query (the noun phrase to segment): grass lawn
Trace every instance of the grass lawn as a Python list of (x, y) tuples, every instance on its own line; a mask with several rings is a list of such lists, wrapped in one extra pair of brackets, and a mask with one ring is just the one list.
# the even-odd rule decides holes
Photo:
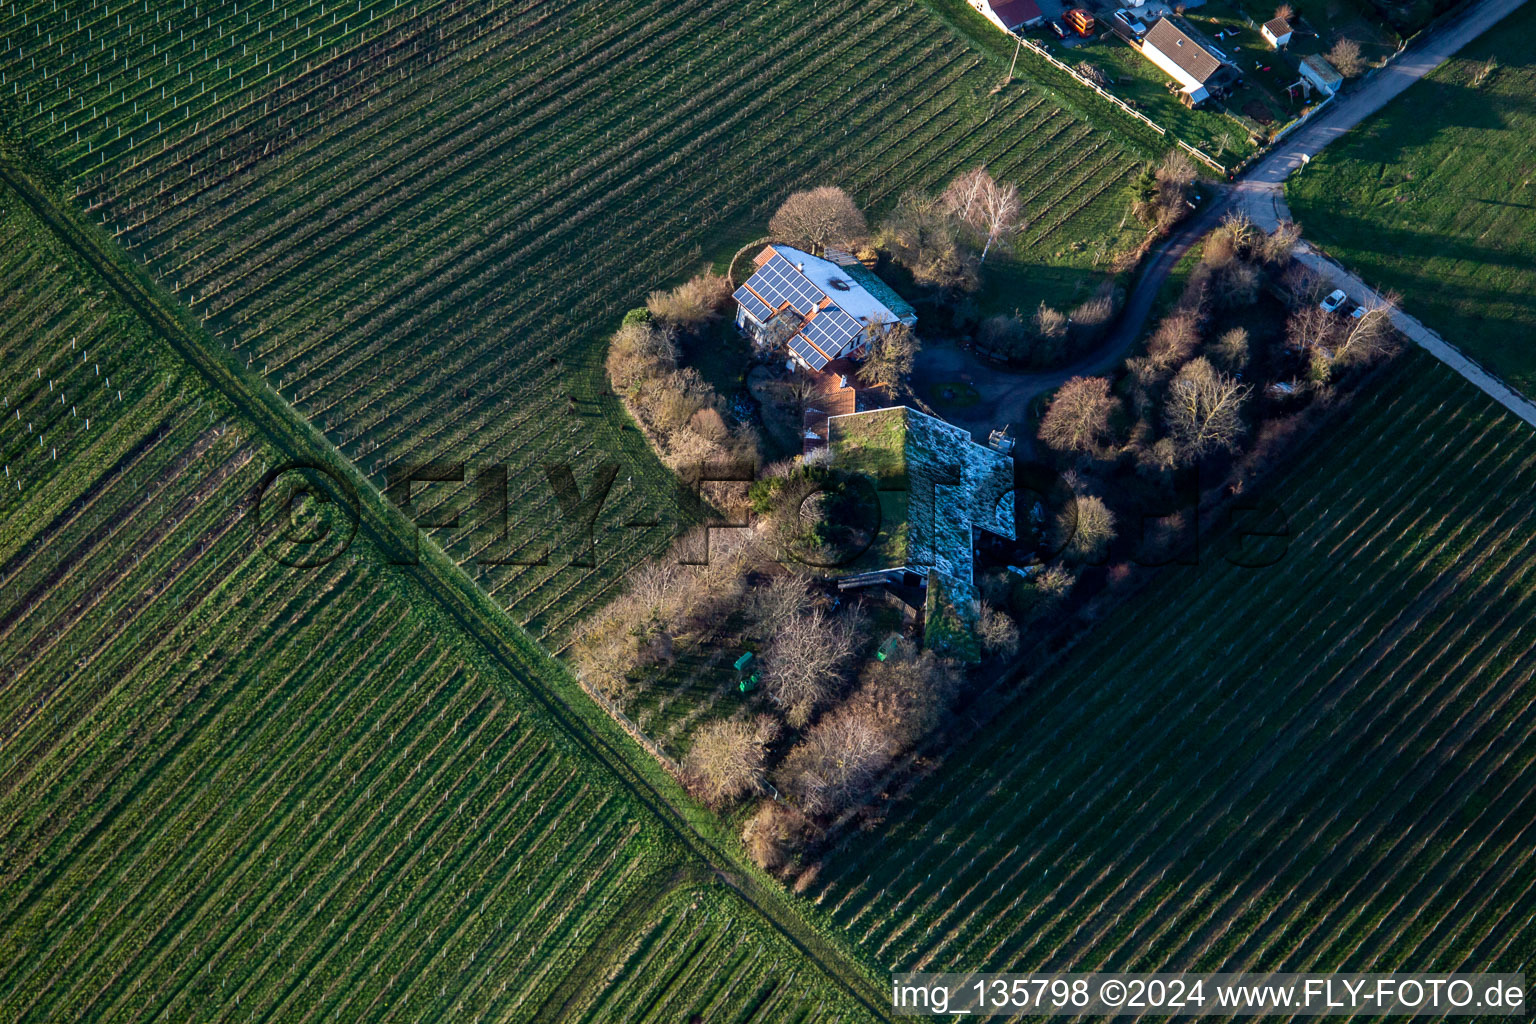
[[(1527, 7), (1509, 18), (1316, 159), (1289, 182), (1288, 200), (1305, 233), (1375, 285), (1400, 291), (1406, 309), (1528, 395), (1536, 395), (1536, 135), (1536, 66), (1528, 44), (1536, 30), (1536, 8)], [(1498, 67), (1479, 81), (1490, 60)]]

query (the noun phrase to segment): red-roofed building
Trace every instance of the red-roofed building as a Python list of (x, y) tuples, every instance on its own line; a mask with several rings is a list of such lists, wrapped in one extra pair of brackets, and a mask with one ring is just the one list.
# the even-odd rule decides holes
[(1036, 26), (1043, 22), (1043, 14), (1035, 0), (971, 0), (972, 6), (1003, 30), (1009, 32), (1019, 32), (1026, 28)]

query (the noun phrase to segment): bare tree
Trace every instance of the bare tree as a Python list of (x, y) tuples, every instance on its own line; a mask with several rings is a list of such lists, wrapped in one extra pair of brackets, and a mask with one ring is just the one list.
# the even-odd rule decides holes
[(915, 357), (920, 347), (915, 334), (907, 325), (899, 323), (870, 325), (866, 333), (868, 339), (869, 353), (859, 371), (859, 378), (869, 384), (890, 388), (894, 393), (903, 390), (908, 376), (913, 370)]
[(1194, 313), (1186, 311), (1172, 314), (1161, 321), (1148, 343), (1148, 356), (1154, 369), (1166, 371), (1188, 359), (1200, 342), (1199, 319)]
[(981, 195), (981, 207), (986, 239), (980, 259), (983, 263), (994, 241), (1012, 234), (1019, 226), (1021, 207), (1016, 186), (1011, 184), (995, 185)]
[(1339, 315), (1325, 311), (1315, 302), (1309, 302), (1296, 308), (1288, 318), (1286, 328), (1288, 343), (1295, 348), (1305, 350), (1327, 350), (1330, 356), (1337, 345), (1341, 322)]
[(1120, 403), (1111, 395), (1109, 379), (1100, 377), (1091, 378), (1075, 377), (1062, 384), (1042, 418), (1039, 433), (1041, 440), (1055, 450), (1098, 454), (1108, 438), (1111, 415)]
[(1365, 62), (1362, 57), (1360, 44), (1352, 38), (1340, 37), (1328, 52), (1327, 59), (1344, 77), (1355, 77), (1365, 69)]
[(698, 732), (686, 758), (684, 770), (690, 781), (708, 803), (715, 807), (763, 790), (766, 779), (767, 746), (778, 738), (780, 725), (771, 715), (759, 715), (751, 720), (717, 720), (706, 724)]
[(866, 240), (869, 234), (866, 219), (848, 194), (836, 186), (823, 186), (791, 194), (771, 218), (769, 226), (773, 236), (817, 254), (824, 253), (827, 245), (853, 249)]
[(1234, 260), (1213, 276), (1215, 302), (1221, 308), (1234, 308), (1250, 305), (1257, 297), (1262, 277), (1257, 267), (1243, 260)]
[(1275, 8), (1274, 17), (1290, 22), (1295, 16), (1295, 12), (1293, 6), (1288, 3), (1281, 3)]
[(1335, 352), (1335, 357), (1340, 360), (1369, 362), (1394, 350), (1396, 337), (1392, 319), (1401, 298), (1393, 292), (1380, 295), (1372, 294), (1360, 305), (1364, 312), (1353, 318)]
[(1058, 515), (1054, 526), (1055, 540), (1064, 552), (1088, 562), (1098, 561), (1115, 535), (1115, 516), (1103, 500), (1095, 495), (1083, 495), (1075, 498), (1072, 507), (1063, 509)]
[(1299, 262), (1294, 262), (1282, 273), (1282, 284), (1290, 294), (1292, 302), (1298, 306), (1315, 306), (1326, 290), (1326, 284), (1319, 273)]
[(810, 814), (831, 815), (855, 805), (867, 795), (890, 762), (890, 741), (871, 716), (850, 708), (843, 708), (823, 718), (787, 756), (780, 774), (785, 790)]
[(984, 166), (978, 166), (957, 176), (941, 195), (940, 199), (945, 209), (964, 222), (972, 223), (972, 211), (978, 207), (980, 197), (989, 190), (995, 187), (995, 182)]
[(1260, 240), (1258, 248), (1260, 257), (1268, 264), (1280, 264), (1291, 258), (1292, 253), (1300, 239), (1301, 233), (1299, 225), (1292, 221), (1282, 221), (1277, 226), (1275, 231), (1265, 236)]
[(1003, 611), (983, 603), (979, 612), (977, 632), (983, 651), (988, 654), (1011, 658), (1017, 652), (1020, 641), (1020, 633), (1017, 623)]
[(1252, 387), (1216, 370), (1203, 356), (1185, 364), (1169, 387), (1166, 414), (1171, 434), (1184, 459), (1193, 460), (1213, 451), (1234, 449), (1246, 429), (1241, 414)]
[(747, 612), (754, 622), (756, 635), (765, 638), (773, 637), (787, 624), (810, 611), (812, 602), (803, 579), (791, 575), (778, 575), (749, 590), (746, 604)]
[(819, 607), (784, 623), (763, 652), (761, 675), (765, 690), (786, 712), (786, 720), (795, 728), (803, 727), (821, 706), (833, 697), (841, 687), (855, 650), (855, 638), (844, 622), (833, 618)]
[(951, 213), (941, 199), (909, 191), (901, 197), (891, 215), (883, 222), (879, 238), (880, 245), (910, 270), (918, 283), (947, 291), (973, 291), (979, 283), (978, 262), (961, 233), (965, 223)]
[(1224, 332), (1215, 342), (1213, 350), (1216, 357), (1228, 372), (1238, 373), (1247, 365), (1250, 353), (1250, 334), (1244, 327), (1234, 327)]

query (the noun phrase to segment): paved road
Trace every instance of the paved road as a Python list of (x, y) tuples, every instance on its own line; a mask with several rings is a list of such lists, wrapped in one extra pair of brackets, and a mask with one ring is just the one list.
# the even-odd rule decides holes
[(1002, 368), (948, 344), (921, 349), (915, 363), (915, 377), (921, 381), (949, 382), (959, 380), (974, 387), (979, 397), (972, 405), (949, 407), (925, 392), (946, 420), (971, 431), (975, 440), (984, 442), (991, 428), (1011, 424), (1025, 449), (1032, 443), (1028, 433), (1020, 430), (1028, 419), (1028, 407), (1035, 397), (1053, 390), (1074, 376), (1093, 376), (1107, 373), (1117, 367), (1130, 347), (1140, 338), (1163, 282), (1192, 245), (1218, 222), (1231, 206), (1231, 190), (1223, 189), (1194, 216), (1183, 222), (1153, 251), (1102, 345), (1068, 367), (1039, 372), (1022, 372)]
[[(922, 351), (916, 366), (918, 379), (964, 381), (975, 387), (980, 399), (968, 407), (940, 407), (945, 416), (983, 441), (993, 425), (1026, 423), (1029, 402), (1073, 376), (1101, 374), (1113, 368), (1144, 331), (1153, 304), (1166, 278), (1191, 245), (1235, 205), (1245, 211), (1253, 222), (1269, 232), (1282, 220), (1292, 219), (1284, 198), (1283, 182), (1320, 150), (1381, 108), (1475, 38), (1522, 5), (1526, 0), (1483, 0), (1458, 17), (1437, 28), (1287, 139), (1232, 187), (1183, 224), (1153, 252), (1103, 346), (1071, 367), (1040, 373), (1011, 373), (947, 346)], [(1393, 322), (1404, 334), (1523, 419), (1536, 427), (1536, 407), (1421, 323), (1398, 310)], [(1334, 287), (1344, 287), (1357, 302), (1376, 295), (1370, 287), (1349, 271), (1303, 243), (1295, 253), (1297, 259), (1315, 270)]]
[[(1282, 142), (1277, 149), (1255, 167), (1233, 190), (1233, 199), (1257, 226), (1271, 232), (1280, 221), (1292, 219), (1284, 195), (1284, 181), (1324, 147), (1371, 115), (1472, 40), (1522, 5), (1525, 0), (1484, 0), (1404, 52), (1389, 66)], [(1536, 405), (1501, 381), (1417, 319), (1397, 309), (1393, 317), (1394, 325), (1406, 336), (1531, 425), (1536, 427)], [(1356, 303), (1381, 297), (1358, 276), (1304, 242), (1294, 252), (1296, 259), (1316, 272), (1331, 286), (1345, 289)]]

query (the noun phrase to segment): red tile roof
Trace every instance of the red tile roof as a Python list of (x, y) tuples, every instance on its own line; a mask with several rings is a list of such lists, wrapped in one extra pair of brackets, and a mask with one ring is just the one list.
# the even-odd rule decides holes
[(990, 5), (992, 10), (1003, 23), (1010, 28), (1016, 28), (1042, 19), (1042, 12), (1035, 0), (992, 0)]

